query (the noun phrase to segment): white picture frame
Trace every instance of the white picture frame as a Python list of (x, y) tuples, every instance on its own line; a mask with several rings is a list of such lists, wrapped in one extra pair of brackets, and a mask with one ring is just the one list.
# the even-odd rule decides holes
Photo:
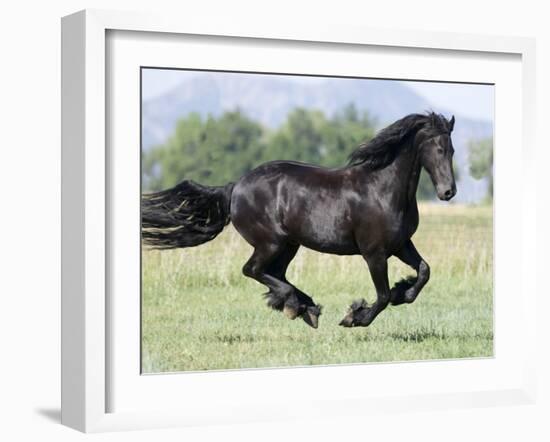
[[(391, 411), (532, 403), (536, 394), (535, 371), (535, 314), (526, 307), (536, 302), (535, 278), (525, 259), (522, 259), (516, 304), (522, 313), (514, 326), (520, 330), (523, 346), (517, 362), (520, 371), (508, 384), (486, 389), (479, 385), (457, 392), (445, 387), (445, 382), (425, 394), (391, 394), (379, 396), (338, 397), (337, 393), (313, 399), (307, 411), (295, 409), (290, 401), (283, 407), (279, 402), (270, 407), (254, 407), (253, 396), (228, 399), (224, 404), (231, 412), (197, 406), (194, 410), (166, 408), (159, 404), (133, 411), (111, 411), (109, 404), (109, 393), (114, 387), (110, 373), (115, 356), (107, 338), (112, 320), (107, 290), (109, 286), (109, 247), (112, 231), (108, 229), (112, 210), (108, 171), (117, 165), (109, 163), (106, 123), (109, 116), (106, 70), (108, 53), (106, 41), (107, 32), (117, 31), (248, 39), (317, 44), (337, 44), (341, 47), (366, 45), (380, 48), (422, 49), (445, 52), (467, 52), (481, 58), (486, 54), (506, 54), (519, 57), (521, 67), (521, 150), (523, 185), (519, 192), (521, 211), (517, 214), (521, 235), (518, 245), (522, 257), (533, 255), (536, 249), (535, 222), (536, 193), (534, 189), (536, 153), (534, 143), (535, 47), (532, 39), (407, 31), (397, 33), (367, 28), (317, 27), (294, 28), (252, 23), (236, 28), (229, 23), (210, 23), (190, 18), (154, 16), (150, 14), (87, 10), (63, 18), (62, 25), (62, 406), (62, 423), (85, 432), (256, 421), (291, 418), (296, 415), (315, 416), (366, 414), (373, 410)], [(259, 386), (271, 370), (259, 372), (233, 372), (225, 376)], [(346, 376), (360, 375), (365, 366), (329, 368), (333, 373), (339, 370)], [(286, 369), (282, 375), (285, 381), (304, 377), (304, 369)], [(177, 377), (164, 375), (164, 387), (169, 388)], [(496, 290), (507, 290), (497, 285)]]

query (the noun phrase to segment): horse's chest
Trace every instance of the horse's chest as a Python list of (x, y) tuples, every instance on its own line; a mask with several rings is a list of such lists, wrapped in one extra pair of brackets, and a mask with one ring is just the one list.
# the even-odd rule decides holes
[(393, 253), (401, 248), (407, 240), (409, 240), (416, 231), (418, 224), (418, 216), (410, 212), (388, 212), (383, 214), (379, 213), (375, 216), (367, 217), (358, 230), (358, 240), (363, 243), (363, 248), (369, 251), (373, 251), (383, 249), (389, 253)]
[(410, 211), (402, 214), (394, 214), (393, 216), (389, 216), (387, 220), (387, 237), (388, 241), (398, 247), (413, 236), (417, 229), (418, 225), (418, 212)]

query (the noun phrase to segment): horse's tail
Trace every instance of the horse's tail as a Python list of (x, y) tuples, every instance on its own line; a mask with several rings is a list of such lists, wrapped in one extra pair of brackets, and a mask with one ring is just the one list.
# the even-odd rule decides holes
[(157, 249), (166, 249), (192, 247), (214, 239), (230, 221), (230, 202), (234, 184), (231, 183), (225, 186), (215, 187), (204, 186), (191, 181), (185, 180), (174, 187), (160, 192), (142, 195), (141, 202), (142, 237), (145, 244)]

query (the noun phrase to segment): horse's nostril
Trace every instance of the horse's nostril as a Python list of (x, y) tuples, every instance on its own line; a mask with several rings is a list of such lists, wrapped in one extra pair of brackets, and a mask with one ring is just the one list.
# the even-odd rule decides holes
[(446, 198), (451, 198), (453, 196), (453, 192), (452, 189), (450, 189), (446, 191), (444, 195), (445, 195)]

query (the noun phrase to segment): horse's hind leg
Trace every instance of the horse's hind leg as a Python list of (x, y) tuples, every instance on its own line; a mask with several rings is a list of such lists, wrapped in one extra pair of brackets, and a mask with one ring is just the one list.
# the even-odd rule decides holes
[(246, 276), (250, 277), (267, 286), (270, 291), (265, 295), (268, 299), (268, 305), (277, 310), (284, 311), (287, 316), (293, 319), (299, 315), (310, 325), (315, 328), (317, 327), (317, 320), (311, 322), (308, 312), (310, 307), (316, 307), (311, 298), (300, 291), (287, 281), (285, 275), (288, 265), (298, 250), (287, 249), (287, 245), (263, 244), (256, 247), (253, 254), (243, 268), (243, 272)]
[(243, 274), (258, 281), (268, 287), (270, 291), (271, 305), (274, 309), (283, 310), (284, 302), (292, 292), (294, 288), (289, 283), (267, 272), (269, 265), (273, 263), (282, 251), (280, 246), (272, 244), (263, 244), (265, 245), (255, 247), (253, 254), (246, 263), (243, 268)]
[(418, 252), (411, 240), (408, 240), (402, 248), (394, 255), (402, 261), (416, 270), (417, 274), (416, 278), (411, 277), (398, 282), (391, 290), (390, 303), (393, 305), (399, 305), (405, 303), (412, 303), (416, 298), (429, 279), (430, 275), (430, 268)]
[[(318, 318), (321, 313), (321, 307), (315, 304), (312, 298), (291, 284), (293, 288), (293, 293), (287, 298), (284, 301), (282, 310), (287, 317), (294, 320), (297, 316), (301, 316), (306, 323), (314, 328), (318, 327)], [(276, 258), (268, 267), (267, 273), (290, 284), (286, 278), (286, 271), (291, 261), (295, 256), (299, 248), (298, 244), (289, 244)], [(271, 293), (267, 293), (268, 305), (277, 308), (273, 304), (278, 304), (281, 302), (278, 299), (273, 297)]]

